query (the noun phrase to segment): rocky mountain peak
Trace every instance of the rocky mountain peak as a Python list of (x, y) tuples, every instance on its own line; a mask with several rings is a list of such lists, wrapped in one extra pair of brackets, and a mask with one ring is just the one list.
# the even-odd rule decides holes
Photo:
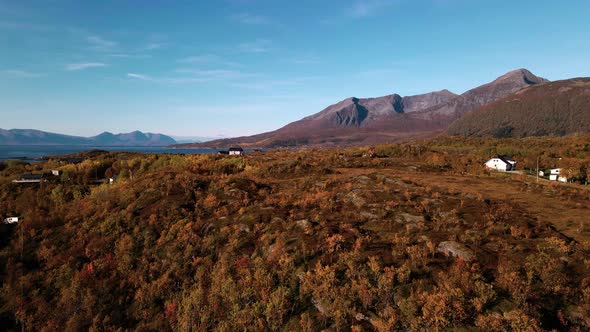
[(497, 78), (493, 83), (504, 83), (508, 82), (517, 83), (524, 83), (530, 85), (539, 84), (544, 83), (549, 81), (544, 78), (536, 76), (528, 70), (523, 68), (521, 68), (509, 72)]

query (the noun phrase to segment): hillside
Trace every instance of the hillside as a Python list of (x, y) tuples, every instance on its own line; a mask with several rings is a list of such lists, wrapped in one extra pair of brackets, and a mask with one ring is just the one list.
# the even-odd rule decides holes
[(452, 122), (465, 114), (529, 86), (547, 82), (547, 80), (536, 76), (524, 68), (507, 73), (491, 82), (470, 90), (460, 95), (444, 90), (420, 95), (403, 97), (397, 94), (374, 98), (349, 98), (330, 106), (319, 112), (287, 125), (275, 131), (252, 136), (210, 141), (205, 143), (183, 146), (208, 147), (226, 147), (232, 145), (240, 145), (252, 147), (272, 147), (310, 145), (364, 145), (424, 138), (443, 132)]
[(457, 120), (448, 129), (449, 135), (476, 136), (517, 137), (555, 135), (559, 136), (577, 133), (585, 133), (590, 132), (590, 78), (576, 78), (529, 87), (480, 109)]
[[(14, 321), (24, 322), (27, 330), (250, 331), (405, 331), (409, 330), (520, 331), (564, 330), (583, 331), (590, 329), (590, 265), (589, 192), (586, 186), (539, 184), (527, 176), (518, 177), (484, 171), (482, 164), (492, 152), (513, 154), (523, 168), (532, 166), (540, 152), (559, 153), (572, 169), (582, 170), (590, 159), (587, 137), (512, 140), (448, 138), (414, 144), (396, 144), (375, 147), (376, 158), (363, 157), (367, 148), (256, 152), (239, 158), (216, 155), (151, 155), (99, 152), (80, 164), (63, 165), (54, 160), (32, 165), (20, 163), (0, 164), (0, 217), (20, 216), (19, 224), (0, 224), (0, 321), (5, 330), (20, 330)], [(40, 173), (59, 168), (64, 174), (37, 185), (16, 185), (10, 181), (26, 172)], [(114, 184), (96, 184), (96, 179), (118, 174)], [(554, 158), (541, 160), (542, 166), (553, 167)]]
[(0, 129), (0, 145), (71, 145), (116, 146), (167, 146), (173, 144), (177, 144), (175, 140), (168, 136), (161, 134), (143, 133), (139, 131), (135, 131), (130, 133), (114, 134), (106, 132), (93, 137), (83, 137), (66, 135), (28, 129), (14, 129), (8, 130)]

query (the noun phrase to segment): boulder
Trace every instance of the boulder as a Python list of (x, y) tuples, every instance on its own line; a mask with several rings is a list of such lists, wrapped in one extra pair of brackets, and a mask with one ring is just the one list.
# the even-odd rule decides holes
[(310, 222), (306, 219), (302, 219), (295, 222), (298, 227), (299, 227), (306, 232), (306, 233), (310, 231), (312, 226)]
[(414, 223), (418, 223), (426, 221), (425, 220), (424, 216), (420, 215), (412, 215), (407, 213), (403, 213), (399, 215), (398, 222)]
[(374, 220), (379, 219), (379, 216), (373, 213), (366, 211), (361, 211), (360, 214), (363, 218), (365, 218), (369, 220)]
[(445, 241), (438, 244), (437, 251), (442, 253), (448, 256), (459, 258), (466, 261), (471, 261), (475, 259), (475, 256), (472, 250), (468, 248), (464, 245), (460, 243), (453, 241)]
[(366, 206), (366, 200), (362, 197), (354, 190), (347, 194), (344, 200), (351, 203), (357, 207), (358, 208), (360, 208)]

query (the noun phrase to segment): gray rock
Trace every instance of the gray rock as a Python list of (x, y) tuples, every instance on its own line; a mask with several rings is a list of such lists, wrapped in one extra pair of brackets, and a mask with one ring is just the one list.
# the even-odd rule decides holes
[(355, 317), (356, 320), (359, 321), (363, 321), (363, 320), (367, 321), (371, 323), (373, 323), (373, 320), (369, 317), (361, 313), (357, 313)]
[(361, 211), (360, 214), (361, 216), (370, 220), (375, 220), (379, 218), (379, 216), (373, 213), (366, 211)]
[(326, 315), (328, 313), (326, 308), (325, 307), (322, 303), (314, 298), (312, 298), (312, 302), (316, 308), (322, 315)]
[(310, 222), (306, 219), (302, 219), (295, 222), (297, 226), (298, 226), (306, 232), (308, 232), (310, 231), (312, 226)]
[(359, 195), (356, 191), (351, 191), (350, 193), (346, 195), (345, 199), (346, 201), (351, 203), (357, 207), (358, 208), (364, 207), (366, 204), (366, 200)]
[(471, 261), (475, 259), (475, 256), (472, 250), (461, 244), (457, 242), (453, 241), (445, 241), (438, 244), (437, 251), (442, 253), (448, 256), (455, 257), (462, 259), (466, 261)]
[(407, 213), (403, 213), (399, 215), (400, 220), (398, 221), (409, 223), (418, 223), (423, 222), (425, 221), (424, 216), (418, 215), (412, 215)]

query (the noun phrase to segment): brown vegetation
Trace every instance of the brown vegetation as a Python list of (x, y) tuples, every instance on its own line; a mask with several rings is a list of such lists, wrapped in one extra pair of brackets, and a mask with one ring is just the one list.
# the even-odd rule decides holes
[[(375, 158), (363, 157), (368, 149), (279, 151), (252, 153), (240, 158), (210, 155), (149, 155), (100, 153), (77, 165), (60, 166), (55, 160), (33, 165), (13, 163), (0, 167), (0, 215), (21, 215), (19, 225), (2, 225), (0, 259), (2, 267), (1, 315), (5, 321), (17, 320), (32, 330), (130, 329), (145, 330), (307, 330), (425, 330), (465, 329), (531, 331), (550, 329), (589, 330), (590, 292), (590, 230), (582, 216), (587, 215), (590, 192), (581, 186), (548, 186), (536, 183), (533, 178), (508, 176), (483, 171), (482, 164), (491, 153), (512, 154), (522, 167), (532, 167), (543, 150), (542, 164), (565, 162), (581, 166), (590, 161), (590, 151), (586, 150), (587, 136), (568, 139), (489, 140), (448, 138), (420, 143), (378, 146), (373, 149)], [(56, 168), (65, 171), (61, 177), (37, 185), (16, 185), (9, 181), (24, 172), (42, 172)], [(94, 180), (118, 174), (114, 184), (97, 184)], [(554, 218), (546, 206), (560, 209)], [(558, 150), (563, 159), (548, 158)]]
[(453, 123), (447, 130), (452, 135), (475, 136), (515, 137), (558, 135), (565, 135), (577, 133), (588, 133), (590, 126), (590, 78), (578, 78), (568, 80), (558, 81), (529, 87), (469, 114), (467, 114)]

